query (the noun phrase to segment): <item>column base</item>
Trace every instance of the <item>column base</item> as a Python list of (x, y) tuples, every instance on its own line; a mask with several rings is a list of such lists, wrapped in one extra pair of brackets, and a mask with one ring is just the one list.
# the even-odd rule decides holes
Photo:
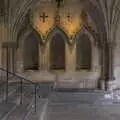
[(115, 88), (116, 90), (117, 84), (115, 80), (112, 81), (106, 81), (105, 86), (106, 90), (109, 91), (113, 91)]
[(100, 80), (99, 86), (101, 90), (105, 90), (105, 80)]
[(2, 46), (0, 42), (0, 67), (3, 67), (2, 62), (2, 57), (3, 59), (2, 54)]
[(23, 62), (17, 62), (16, 65), (17, 63), (16, 68), (16, 72), (21, 73), (23, 73), (24, 69), (23, 66)]

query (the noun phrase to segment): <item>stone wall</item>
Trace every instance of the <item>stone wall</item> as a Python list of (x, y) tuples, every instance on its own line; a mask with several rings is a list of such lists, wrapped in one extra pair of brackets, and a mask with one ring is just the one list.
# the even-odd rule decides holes
[[(75, 7), (75, 11), (76, 11), (83, 9), (84, 12), (83, 17), (85, 21), (84, 27), (88, 29), (89, 33), (93, 36), (95, 40), (94, 44), (98, 43), (97, 44), (100, 51), (97, 51), (95, 46), (92, 46), (93, 50), (92, 55), (93, 60), (92, 61), (92, 70), (90, 71), (77, 71), (80, 75), (80, 76), (85, 74), (86, 78), (96, 76), (95, 79), (98, 80), (99, 76), (106, 86), (106, 89), (110, 87), (109, 83), (116, 82), (119, 87), (120, 83), (120, 77), (119, 73), (120, 69), (120, 54), (119, 56), (120, 48), (120, 37), (119, 33), (120, 29), (120, 20), (119, 22), (120, 17), (120, 13), (119, 9), (120, 5), (119, 1), (111, 0), (107, 1), (99, 0), (80, 0), (82, 1), (76, 0), (72, 0), (71, 2), (68, 0), (64, 2), (67, 7), (68, 8), (62, 10), (65, 10), (72, 6), (70, 5), (76, 6), (75, 4), (78, 3), (76, 8)], [(23, 30), (24, 24), (28, 24), (29, 20), (27, 22), (24, 20), (29, 18), (25, 17), (28, 15), (30, 10), (35, 7), (36, 3), (37, 4), (38, 0), (25, 0), (21, 1), (17, 0), (12, 0), (9, 5), (9, 9), (6, 9), (6, 16), (2, 17), (0, 15), (0, 43), (2, 44), (9, 41), (9, 42), (13, 42), (17, 43), (18, 41), (17, 37), (18, 37), (21, 31)], [(68, 44), (66, 44), (66, 70), (68, 73), (72, 72), (76, 72), (76, 56), (75, 58), (76, 52), (76, 46), (73, 46), (72, 51)], [(40, 47), (40, 57), (40, 64), (41, 64), (43, 68), (41, 69), (46, 69), (46, 67), (48, 71), (50, 67), (49, 58), (49, 43), (48, 41), (44, 49), (44, 47)], [(18, 66), (21, 66), (22, 69), (22, 61), (22, 56), (23, 50), (21, 46), (21, 48), (17, 49), (17, 59)], [(39, 2), (45, 3), (46, 2), (52, 2), (49, 0), (40, 0)], [(45, 40), (47, 38), (42, 37), (42, 40)], [(78, 32), (75, 29), (75, 33)], [(21, 56), (18, 55), (21, 52)], [(70, 56), (73, 59), (69, 59)], [(71, 15), (74, 16), (74, 13)], [(42, 54), (45, 53), (47, 54)]]

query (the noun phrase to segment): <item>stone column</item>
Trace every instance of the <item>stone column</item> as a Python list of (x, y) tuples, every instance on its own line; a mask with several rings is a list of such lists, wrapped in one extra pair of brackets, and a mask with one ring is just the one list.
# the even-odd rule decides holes
[(47, 69), (46, 56), (46, 47), (47, 46), (43, 45), (41, 47), (40, 45), (39, 52), (39, 69), (43, 71)]
[(6, 49), (5, 48), (1, 48), (3, 49), (2, 54), (2, 67), (5, 68), (6, 68)]
[(16, 62), (17, 58), (16, 60), (17, 56), (16, 51), (16, 47), (14, 47), (13, 52), (13, 72), (16, 72)]
[(38, 55), (39, 59), (39, 70), (40, 70), (42, 66), (41, 63), (42, 62), (41, 57), (41, 47), (39, 43), (39, 55), (38, 53), (39, 57)]
[(101, 71), (100, 82), (99, 80), (100, 84), (99, 86), (101, 90), (105, 90), (105, 75), (104, 77), (105, 69), (105, 46), (106, 45), (102, 44), (101, 51)]
[(115, 83), (114, 70), (114, 49), (115, 45), (113, 43), (109, 43), (108, 46), (108, 58), (109, 56), (108, 61), (108, 76), (105, 77), (107, 77), (106, 80), (106, 89), (109, 90), (113, 90), (114, 89), (116, 84)]
[(11, 72), (11, 47), (10, 49), (9, 44), (6, 49), (7, 49), (7, 53), (6, 56), (7, 54), (7, 59), (5, 60), (7, 60), (6, 64), (6, 68), (9, 69), (7, 70)]
[(9, 50), (9, 55), (10, 53), (9, 58), (10, 70), (12, 73), (13, 71), (13, 61), (12, 63), (13, 59), (12, 54), (13, 56), (12, 50), (12, 46)]
[(65, 51), (65, 61), (66, 59), (65, 63), (66, 67), (65, 67), (67, 72), (75, 72), (76, 68), (76, 46), (75, 45), (71, 45), (70, 47), (70, 45), (66, 43), (66, 44), (65, 48), (66, 46)]
[(2, 44), (0, 42), (0, 67), (2, 67), (2, 57), (3, 59), (2, 54)]
[(15, 58), (16, 54), (16, 50), (14, 46), (12, 49), (11, 47), (11, 68), (12, 72), (15, 72), (16, 60), (15, 61), (16, 56)]
[(21, 48), (17, 48), (16, 51), (16, 62), (17, 60), (16, 65), (16, 72), (20, 73), (24, 72), (24, 55), (23, 54), (24, 50)]

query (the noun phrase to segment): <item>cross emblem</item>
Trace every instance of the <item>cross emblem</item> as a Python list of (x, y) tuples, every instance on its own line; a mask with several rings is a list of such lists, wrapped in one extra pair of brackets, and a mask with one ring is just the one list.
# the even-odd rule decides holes
[(48, 19), (48, 17), (44, 11), (40, 17), (40, 19), (41, 17), (44, 24), (46, 20), (47, 17)]
[(58, 8), (62, 7), (61, 6), (61, 2), (62, 4), (63, 0), (56, 0)]

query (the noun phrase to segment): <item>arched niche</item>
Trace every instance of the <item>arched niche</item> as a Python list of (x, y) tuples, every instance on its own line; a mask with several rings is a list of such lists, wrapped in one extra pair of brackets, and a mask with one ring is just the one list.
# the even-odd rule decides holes
[(49, 68), (53, 70), (65, 70), (66, 66), (66, 42), (68, 39), (66, 34), (61, 30), (57, 28), (54, 29), (50, 32), (48, 36), (49, 48)]
[[(95, 71), (99, 71), (100, 73), (99, 69), (100, 71), (100, 51), (96, 43), (96, 38), (94, 38), (94, 37), (87, 29), (83, 28), (82, 30), (77, 33), (76, 34), (75, 38), (74, 38), (76, 42), (76, 69), (79, 70)], [(85, 61), (83, 63), (83, 66), (81, 65), (82, 63), (79, 62), (81, 62), (81, 58), (77, 57), (80, 55), (80, 56), (84, 56)], [(85, 66), (84, 66), (85, 62), (86, 64)], [(86, 67), (85, 67), (86, 65), (88, 66)], [(82, 53), (80, 52), (83, 51)], [(88, 55), (83, 55), (86, 54)]]
[(25, 38), (24, 43), (24, 55), (23, 56), (24, 60), (23, 58), (24, 64), (24, 70), (30, 70), (30, 69), (34, 70), (38, 70), (39, 68), (39, 41), (37, 37), (36, 37), (34, 33), (31, 33)]
[(23, 31), (23, 34), (22, 32), (20, 36), (19, 34), (19, 39), (17, 41), (18, 46), (17, 53), (18, 53), (17, 56), (17, 63), (18, 71), (21, 71), (19, 72), (26, 70), (38, 70), (40, 67), (40, 53), (39, 55), (40, 50), (41, 40), (42, 42), (41, 37), (35, 30), (30, 27), (29, 29), (29, 27)]
[(63, 37), (60, 33), (56, 33), (51, 39), (52, 39), (50, 43), (50, 59), (51, 67), (49, 68), (58, 70), (61, 69), (65, 69), (65, 41)]
[(76, 65), (77, 63), (76, 68), (77, 70), (81, 69), (82, 70), (90, 70), (91, 69), (91, 65), (92, 61), (91, 63), (92, 59), (92, 49), (91, 42), (88, 36), (84, 34), (83, 34), (79, 36), (76, 42)]

